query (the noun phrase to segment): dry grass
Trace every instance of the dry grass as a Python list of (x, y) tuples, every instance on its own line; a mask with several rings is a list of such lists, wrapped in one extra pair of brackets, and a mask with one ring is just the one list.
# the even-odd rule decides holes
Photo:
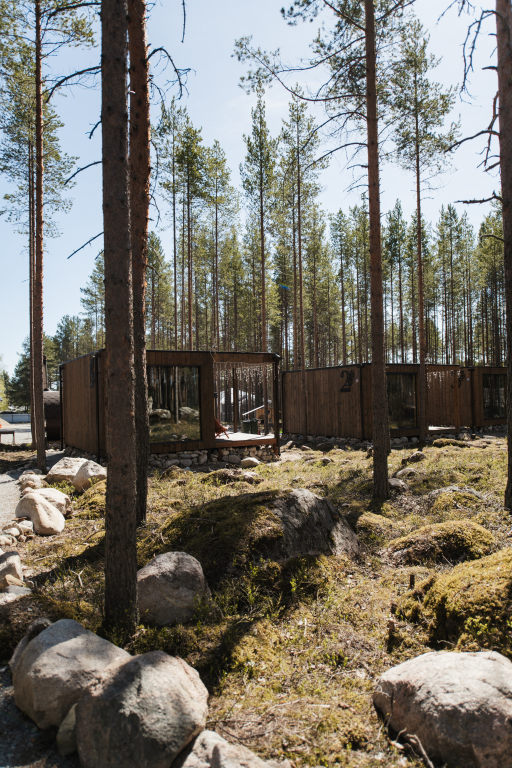
[[(264, 757), (288, 757), (298, 764), (362, 767), (421, 765), (417, 758), (393, 745), (373, 709), (372, 696), (377, 676), (389, 667), (428, 650), (446, 648), (441, 632), (433, 633), (426, 617), (401, 609), (413, 596), (408, 587), (413, 574), (417, 585), (441, 581), (454, 571), (450, 563), (395, 567), (383, 552), (391, 540), (410, 534), (427, 525), (469, 519), (494, 534), (497, 551), (511, 543), (512, 531), (509, 514), (503, 510), (502, 499), (506, 477), (506, 441), (496, 440), (467, 449), (456, 445), (424, 448), (428, 460), (414, 465), (419, 474), (407, 480), (411, 490), (382, 504), (371, 500), (372, 461), (361, 451), (331, 451), (332, 464), (304, 463), (319, 454), (297, 451), (278, 464), (260, 465), (256, 470), (263, 482), (256, 488), (237, 482), (222, 487), (202, 482), (203, 472), (151, 478), (148, 523), (139, 533), (139, 563), (169, 547), (195, 548), (196, 555), (215, 533), (201, 529), (204, 508), (217, 509), (224, 520), (248, 503), (239, 497), (303, 487), (328, 498), (347, 517), (362, 541), (362, 555), (356, 563), (344, 558), (299, 558), (283, 565), (238, 558), (233, 572), (229, 556), (215, 566), (205, 561), (217, 610), (199, 606), (195, 620), (187, 625), (160, 629), (141, 626), (127, 648), (134, 653), (157, 648), (178, 654), (197, 668), (211, 693), (209, 725), (230, 740), (245, 744)], [(38, 574), (36, 596), (24, 602), (34, 610), (24, 617), (20, 600), (13, 632), (3, 637), (3, 654), (37, 612), (75, 618), (96, 631), (101, 625), (103, 546), (102, 489), (98, 487), (75, 499), (76, 512), (60, 536), (37, 539), (19, 547), (23, 561)], [(242, 514), (230, 532), (233, 548), (250, 554), (248, 542), (265, 522), (264, 509), (254, 524), (244, 523)], [(495, 648), (500, 636), (491, 631), (451, 640), (462, 647), (486, 647), (490, 637)], [(430, 491), (452, 485), (478, 489), (485, 500), (462, 492), (429, 496)], [(413, 451), (393, 450), (390, 459), (390, 475), (402, 467), (402, 459)], [(197, 516), (197, 529), (183, 524)], [(508, 645), (504, 644), (498, 648), (510, 656)]]

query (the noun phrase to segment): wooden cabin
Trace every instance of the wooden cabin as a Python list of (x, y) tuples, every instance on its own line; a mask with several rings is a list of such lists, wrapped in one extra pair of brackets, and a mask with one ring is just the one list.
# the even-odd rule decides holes
[[(305, 414), (301, 371), (287, 371), (282, 374), (282, 415), (284, 432), (372, 440), (372, 364), (356, 365), (306, 370), (307, 410)], [(506, 423), (506, 407), (507, 375), (506, 368), (486, 367), (467, 367), (447, 365), (427, 365), (427, 423), (432, 432), (456, 431), (463, 427), (477, 428)], [(390, 364), (386, 366), (390, 433), (394, 437), (418, 435), (417, 408), (419, 393), (419, 364)]]
[[(250, 435), (238, 431), (242, 421), (240, 403), (258, 405), (266, 392), (268, 402), (279, 403), (279, 356), (269, 353), (247, 353), (147, 350), (148, 398), (151, 454), (162, 454), (205, 449), (210, 450), (221, 448), (272, 445), (275, 453), (279, 453), (280, 412), (278, 407), (272, 432), (262, 435)], [(65, 363), (61, 367), (61, 443), (101, 457), (106, 457), (104, 368), (106, 351), (102, 350)], [(216, 406), (219, 387), (229, 395), (229, 423), (226, 433), (216, 437), (215, 430)]]

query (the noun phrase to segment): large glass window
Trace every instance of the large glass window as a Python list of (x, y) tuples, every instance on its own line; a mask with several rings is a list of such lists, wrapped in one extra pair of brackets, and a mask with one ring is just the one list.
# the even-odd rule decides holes
[(150, 432), (150, 443), (186, 441), (196, 441), (201, 439), (200, 408), (200, 380), (199, 367), (173, 366), (151, 366), (147, 367), (148, 379), (148, 401)]
[(486, 420), (506, 418), (506, 374), (482, 374), (483, 394), (483, 399), (484, 419)]
[(415, 374), (401, 374), (387, 373), (387, 380), (389, 425), (390, 429), (405, 429), (416, 428), (417, 424), (416, 417), (416, 379)]

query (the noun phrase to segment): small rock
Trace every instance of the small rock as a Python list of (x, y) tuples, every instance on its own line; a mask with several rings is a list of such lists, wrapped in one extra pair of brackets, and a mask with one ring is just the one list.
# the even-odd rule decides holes
[(4, 527), (2, 531), (2, 533), (6, 536), (8, 536), (16, 538), (21, 535), (21, 531), (19, 527), (10, 523), (9, 522), (8, 526)]
[(334, 446), (332, 442), (328, 441), (327, 442), (323, 442), (319, 444), (316, 446), (318, 450), (325, 453), (330, 451), (332, 450)]
[(498, 652), (467, 653), (433, 652), (416, 657), (388, 670), (379, 679), (373, 702), (393, 731), (416, 737), (430, 759), (467, 768), (512, 768), (512, 732), (510, 725), (512, 714), (512, 663)]
[(10, 584), (5, 588), (4, 592), (8, 594), (12, 594), (18, 596), (30, 595), (32, 592), (32, 590), (26, 587), (12, 584)]
[(197, 736), (194, 740), (176, 759), (172, 764), (172, 768), (263, 768), (267, 766), (274, 768), (278, 766), (282, 768), (291, 768), (292, 764), (287, 760), (278, 763), (274, 761), (264, 761), (246, 747), (239, 744), (235, 745), (229, 743), (218, 734), (212, 731), (206, 730)]
[(16, 544), (16, 540), (14, 536), (0, 535), (0, 547), (10, 547), (15, 545)]
[(239, 456), (235, 454), (230, 454), (226, 457), (226, 461), (229, 463), (239, 465), (241, 464), (241, 460)]
[(54, 465), (46, 477), (46, 481), (49, 483), (54, 483), (67, 482), (72, 483), (80, 468), (86, 461), (85, 459), (81, 458), (64, 457)]
[(19, 578), (8, 573), (5, 577), (5, 581), (7, 585), (6, 589), (10, 586), (18, 586), (23, 587), (25, 586), (22, 578)]
[(427, 459), (427, 457), (424, 453), (420, 451), (416, 451), (409, 456), (407, 460), (409, 462), (418, 462), (423, 461)]
[(401, 492), (407, 491), (408, 486), (405, 482), (400, 479), (396, 478), (389, 478), (389, 487), (394, 490)]
[(65, 518), (58, 508), (51, 503), (46, 499), (36, 490), (23, 496), (20, 500), (16, 508), (15, 513), (17, 517), (28, 517), (33, 524), (35, 533), (39, 535), (54, 535), (59, 533), (65, 528)]
[(87, 630), (77, 622), (69, 619), (62, 619), (49, 626), (32, 639), (28, 639), (28, 635), (21, 640), (10, 663), (13, 679), (15, 701), (18, 707), (42, 729), (60, 725), (72, 705), (76, 703), (89, 683), (107, 666), (122, 662), (131, 658), (127, 652)]
[(164, 626), (188, 621), (193, 615), (199, 602), (210, 594), (200, 563), (191, 555), (181, 552), (169, 552), (157, 556), (137, 573), (139, 613), (143, 621), (160, 626)]
[(256, 457), (249, 457), (249, 456), (241, 460), (241, 467), (244, 468), (256, 467), (259, 466), (260, 462)]
[(107, 766), (121, 766), (125, 768), (169, 768), (174, 759), (193, 738), (203, 730), (206, 722), (208, 693), (197, 672), (181, 659), (169, 656), (161, 651), (155, 651), (131, 659), (114, 670), (108, 670), (84, 691), (78, 703), (76, 712), (78, 753), (83, 768), (103, 768)]
[(418, 471), (410, 467), (409, 467), (402, 469), (397, 472), (396, 475), (397, 478), (408, 477), (416, 476), (419, 474)]
[(74, 754), (77, 750), (76, 721), (76, 703), (71, 708), (61, 724), (56, 738), (59, 754), (64, 757)]
[(11, 576), (23, 581), (23, 573), (21, 561), (19, 554), (17, 552), (9, 551), (1, 555), (0, 556), (0, 589), (5, 589), (8, 585), (7, 576)]
[(28, 488), (34, 489), (47, 487), (49, 485), (42, 476), (38, 476), (33, 474), (29, 475), (25, 475), (20, 478), (20, 485), (22, 491)]
[(254, 472), (243, 472), (240, 476), (240, 480), (252, 484), (258, 484), (263, 482), (264, 478)]
[(182, 467), (186, 468), (191, 466), (192, 464), (192, 460), (188, 459), (181, 459), (180, 463)]
[(81, 465), (72, 482), (76, 490), (80, 491), (84, 491), (91, 487), (96, 482), (106, 480), (107, 476), (107, 469), (93, 461), (86, 461)]

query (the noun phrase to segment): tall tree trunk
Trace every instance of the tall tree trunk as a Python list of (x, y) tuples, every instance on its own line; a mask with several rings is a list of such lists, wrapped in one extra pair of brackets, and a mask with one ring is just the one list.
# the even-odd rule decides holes
[(28, 147), (29, 163), (29, 272), (29, 346), (30, 354), (29, 358), (30, 362), (30, 404), (32, 444), (34, 450), (37, 446), (35, 415), (34, 380), (34, 291), (35, 269), (35, 223), (34, 219), (35, 207), (34, 161), (33, 150), (33, 144), (31, 140)]
[[(260, 158), (260, 238), (261, 260), (261, 343), (263, 352), (267, 352), (266, 304), (266, 272), (264, 215), (264, 203), (263, 172), (262, 161)], [(266, 370), (263, 381), (264, 419), (264, 433), (268, 434), (268, 392)]]
[(36, 218), (35, 278), (34, 285), (33, 311), (34, 315), (33, 336), (34, 418), (36, 434), (37, 464), (38, 469), (45, 474), (46, 470), (45, 437), (43, 393), (44, 386), (43, 379), (43, 232), (44, 222), (43, 199), (43, 175), (44, 171), (43, 148), (43, 121), (41, 23), (41, 0), (36, 0), (35, 6), (36, 24), (36, 44), (35, 48), (36, 64), (36, 186), (35, 194)]
[(302, 228), (301, 205), (301, 177), (300, 152), (298, 126), (297, 124), (297, 223), (298, 245), (299, 285), (299, 320), (301, 335), (301, 372), (302, 394), (302, 405), (304, 416), (304, 440), (307, 440), (308, 424), (308, 403), (307, 380), (305, 353), (305, 338), (304, 315), (303, 290), (302, 240), (301, 234)]
[(386, 376), (384, 353), (382, 271), (380, 205), (378, 129), (376, 75), (375, 18), (373, 0), (365, 0), (365, 22), (367, 106), (368, 181), (369, 191), (370, 243), (371, 320), (372, 353), (373, 449), (374, 485), (373, 496), (380, 498), (389, 498), (387, 457), (389, 444), (388, 414)]
[(427, 433), (426, 414), (426, 398), (427, 394), (426, 369), (426, 353), (424, 319), (424, 295), (423, 274), (422, 241), (421, 200), (421, 190), (420, 167), (418, 110), (416, 110), (416, 192), (417, 218), (417, 255), (418, 307), (418, 331), (419, 353), (419, 403), (418, 416), (419, 440), (423, 442)]
[[(507, 378), (507, 412), (508, 434), (512, 436), (512, 270), (512, 101), (512, 8), (509, 0), (496, 0), (497, 50), (498, 58), (499, 119), (500, 129), (500, 158), (502, 197), (502, 213), (504, 248), (506, 314)], [(512, 452), (508, 450), (508, 478), (505, 493), (505, 507), (512, 509)]]
[(128, 0), (129, 20), (128, 24), (130, 65), (130, 206), (133, 300), (135, 395), (136, 462), (136, 518), (138, 526), (146, 521), (147, 495), (147, 472), (150, 449), (149, 442), (149, 420), (147, 398), (145, 311), (145, 301), (150, 183), (150, 110), (149, 87), (149, 63), (147, 57), (146, 10), (145, 0)]
[(123, 0), (102, 0), (101, 12), (102, 44), (103, 219), (104, 227), (106, 359), (105, 363), (106, 431), (108, 470), (105, 518), (105, 623), (108, 628), (120, 628), (127, 635), (135, 630), (137, 623), (136, 504), (136, 463), (134, 373), (133, 310), (130, 234), (130, 201), (128, 145), (127, 72), (127, 3)]

